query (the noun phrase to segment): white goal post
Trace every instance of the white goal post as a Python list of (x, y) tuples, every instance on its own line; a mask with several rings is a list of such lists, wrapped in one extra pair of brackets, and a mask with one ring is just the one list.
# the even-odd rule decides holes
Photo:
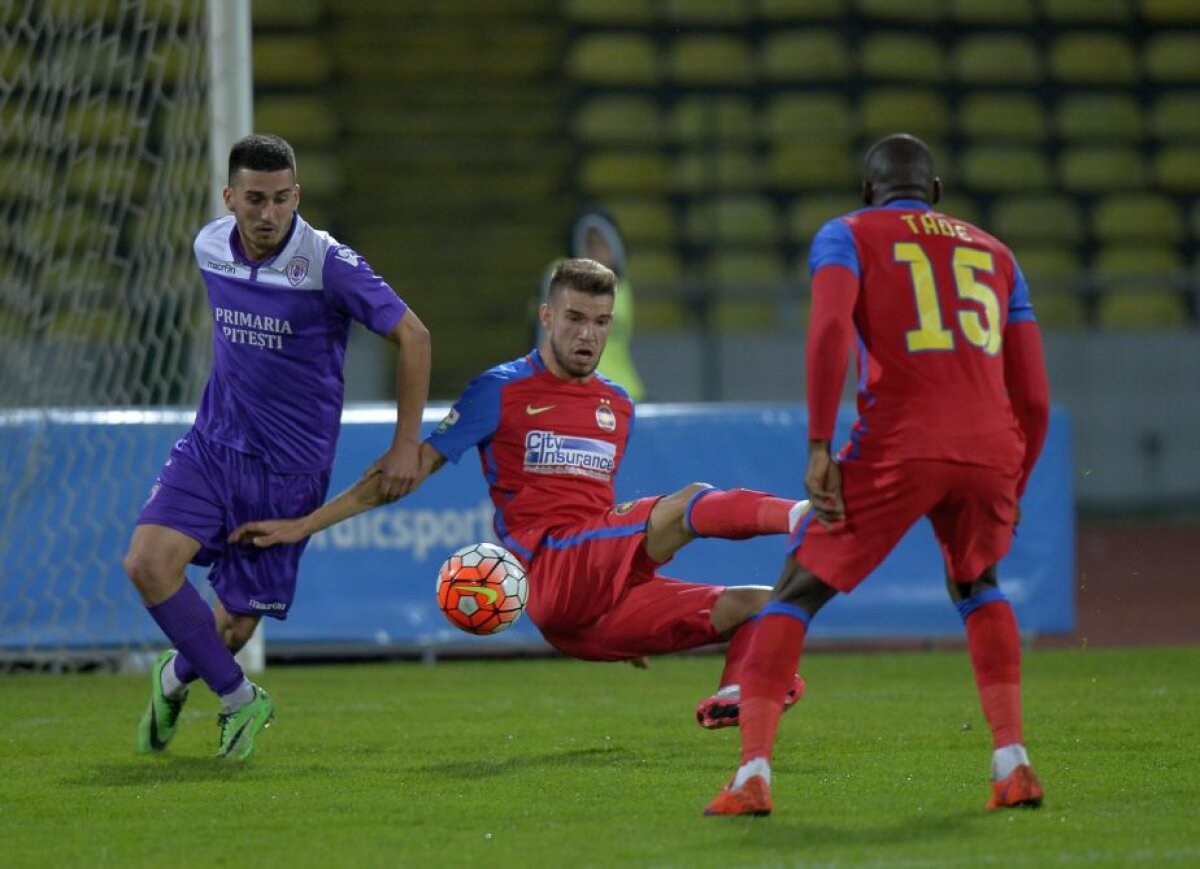
[[(18, 0), (0, 4), (0, 493), (0, 672), (17, 667), (49, 670), (145, 663), (149, 650), (163, 644), (120, 566), (134, 518), (163, 460), (161, 432), (185, 428), (205, 382), (211, 353), (211, 319), (190, 246), (200, 225), (224, 210), (221, 196), (230, 144), (252, 130), (251, 0)], [(265, 654), (260, 636), (241, 655), (247, 669), (261, 669)]]

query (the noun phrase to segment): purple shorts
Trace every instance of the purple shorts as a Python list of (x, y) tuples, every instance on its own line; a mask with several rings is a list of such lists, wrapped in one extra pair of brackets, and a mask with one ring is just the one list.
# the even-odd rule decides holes
[(280, 474), (273, 471), (259, 458), (207, 440), (193, 430), (176, 442), (139, 515), (137, 523), (166, 526), (193, 538), (202, 546), (191, 563), (213, 566), (208, 578), (225, 609), (231, 613), (285, 618), (294, 598), (299, 560), (308, 541), (265, 549), (227, 543), (227, 537), (239, 524), (256, 519), (299, 517), (323, 504), (329, 484), (329, 472)]

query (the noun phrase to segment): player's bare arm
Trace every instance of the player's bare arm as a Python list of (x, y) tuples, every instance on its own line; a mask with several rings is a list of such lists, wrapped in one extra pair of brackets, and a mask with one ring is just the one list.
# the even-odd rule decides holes
[(377, 490), (387, 503), (407, 495), (419, 485), (420, 457), (420, 428), (424, 407), (428, 396), (431, 365), (431, 343), (429, 331), (410, 307), (387, 338), (400, 346), (395, 375), (397, 387), (397, 422), (392, 442), (387, 451), (369, 467), (364, 477), (378, 473)]
[[(239, 526), (228, 538), (231, 543), (244, 542), (261, 548), (297, 542), (335, 524), (379, 506), (397, 500), (384, 494), (382, 486), (382, 472), (377, 469), (369, 469), (354, 485), (306, 516), (289, 519), (272, 519), (252, 521)], [(427, 443), (421, 442), (418, 448), (418, 470), (413, 484), (406, 494), (411, 494), (429, 477), (445, 464), (445, 458)]]

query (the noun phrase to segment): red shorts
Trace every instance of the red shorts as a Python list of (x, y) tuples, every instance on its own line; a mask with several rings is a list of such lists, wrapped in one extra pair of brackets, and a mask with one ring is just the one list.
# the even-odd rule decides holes
[(970, 583), (1008, 552), (1016, 519), (1018, 471), (1007, 472), (988, 467), (932, 460), (914, 460), (876, 465), (848, 459), (840, 464), (847, 519), (828, 530), (813, 518), (803, 521), (791, 541), (793, 558), (818, 578), (840, 591), (850, 592), (887, 556), (913, 524), (922, 517), (929, 517), (952, 580)]
[(661, 565), (650, 558), (644, 548), (645, 532), (651, 510), (660, 498), (655, 497), (619, 504), (596, 519), (552, 530), (534, 555), (529, 571), (530, 593), (526, 613), (554, 648), (574, 658), (599, 661), (625, 660), (643, 655), (671, 653), (720, 641), (712, 626), (711, 611), (725, 587), (685, 582), (661, 576), (656, 571)]

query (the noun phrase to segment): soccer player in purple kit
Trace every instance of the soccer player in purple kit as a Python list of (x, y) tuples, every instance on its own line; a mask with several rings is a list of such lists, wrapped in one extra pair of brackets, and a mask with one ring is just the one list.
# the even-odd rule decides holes
[[(136, 733), (141, 753), (165, 750), (173, 736), (191, 683), (199, 677), (221, 700), (218, 756), (243, 760), (252, 753), (256, 737), (274, 716), (274, 703), (266, 691), (247, 679), (233, 655), (249, 640), (263, 615), (285, 619), (294, 597), (298, 563), (306, 541), (266, 550), (229, 544), (226, 537), (238, 524), (261, 515), (304, 515), (321, 504), (326, 495), (343, 404), (343, 363), (350, 322), (354, 319), (397, 344), (397, 421), (392, 443), (366, 473), (378, 479), (382, 497), (393, 500), (411, 491), (418, 479), (419, 427), (429, 387), (430, 338), (419, 318), (356, 252), (305, 222), (297, 212), (300, 196), (294, 149), (277, 135), (249, 135), (232, 145), (224, 201), (231, 213), (204, 226), (195, 239), (194, 250), (214, 315), (213, 366), (192, 429), (174, 445), (140, 513), (123, 565), (150, 613), (174, 647), (160, 655), (152, 671), (152, 697)], [(213, 566), (208, 578), (216, 594), (215, 614), (183, 573), (188, 563)]]

